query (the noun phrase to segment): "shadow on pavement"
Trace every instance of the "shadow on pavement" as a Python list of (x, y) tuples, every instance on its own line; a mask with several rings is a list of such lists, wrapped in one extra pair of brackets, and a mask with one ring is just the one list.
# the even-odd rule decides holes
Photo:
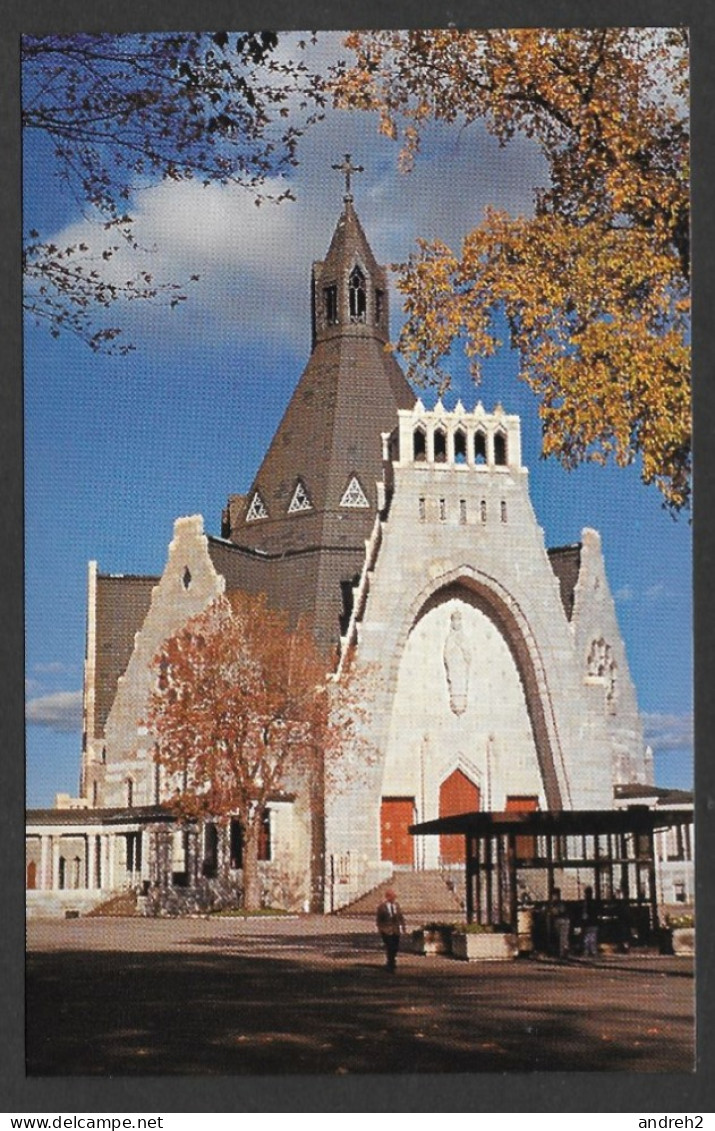
[(61, 950), (27, 955), (27, 1066), (29, 1075), (118, 1075), (310, 1073), (417, 1073), (557, 1070), (690, 1071), (693, 1066), (693, 990), (686, 978), (665, 978), (657, 963), (601, 968), (541, 963), (471, 964), (406, 956), (394, 977), (384, 971), (374, 936), (305, 936), (282, 939), (240, 937), (183, 940), (185, 945), (206, 947), (178, 953)]

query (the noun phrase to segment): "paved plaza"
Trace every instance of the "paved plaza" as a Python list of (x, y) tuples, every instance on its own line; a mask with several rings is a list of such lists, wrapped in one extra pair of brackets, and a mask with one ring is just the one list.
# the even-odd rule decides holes
[(569, 1071), (690, 1072), (694, 1065), (694, 991), (692, 961), (648, 953), (601, 957), (593, 963), (524, 958), (508, 963), (468, 963), (449, 958), (401, 953), (396, 975), (387, 974), (371, 918), (290, 918), (148, 920), (87, 918), (65, 921), (31, 921), (28, 925), (27, 999), (27, 1069), (30, 1076), (87, 1076), (297, 1073), (463, 1073), (546, 1070)]

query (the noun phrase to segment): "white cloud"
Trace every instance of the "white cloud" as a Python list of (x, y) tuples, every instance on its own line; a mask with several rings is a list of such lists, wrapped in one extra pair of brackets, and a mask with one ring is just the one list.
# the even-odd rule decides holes
[(80, 732), (82, 723), (82, 691), (64, 691), (31, 699), (26, 704), (26, 720), (28, 724), (40, 726), (56, 731), (67, 733)]
[(694, 725), (692, 712), (680, 714), (656, 713), (643, 712), (642, 716), (644, 725), (644, 734), (646, 742), (655, 750), (692, 749), (694, 741)]
[[(252, 192), (240, 187), (169, 181), (136, 190), (131, 206), (139, 252), (124, 245), (105, 263), (100, 254), (117, 236), (86, 220), (72, 224), (51, 238), (60, 247), (86, 242), (106, 278), (122, 282), (146, 269), (156, 281), (183, 281), (198, 273), (199, 282), (187, 282), (188, 301), (171, 313), (157, 304), (129, 303), (123, 306), (120, 320), (128, 340), (150, 339), (152, 348), (161, 350), (162, 340), (230, 339), (236, 342), (280, 343), (304, 351), (308, 340), (311, 262), (324, 256), (340, 211), (343, 192), (342, 176), (331, 168), (347, 151), (366, 171), (354, 179), (353, 191), (357, 209), (379, 262), (403, 262), (415, 247), (417, 237), (442, 239), (457, 251), (465, 234), (480, 221), (485, 207), (491, 205), (517, 214), (531, 211), (535, 186), (544, 180), (545, 165), (535, 142), (519, 137), (502, 149), (480, 122), (463, 128), (431, 123), (426, 129), (424, 150), (410, 175), (397, 172), (398, 145), (378, 134), (376, 115), (329, 110), (324, 120), (308, 130), (298, 146), (299, 165), (289, 181), (297, 200), (256, 206)], [(280, 193), (287, 183), (276, 178), (265, 185), (266, 192)], [(393, 329), (399, 325), (399, 298), (392, 289)], [(111, 325), (117, 322), (116, 310), (106, 315)]]

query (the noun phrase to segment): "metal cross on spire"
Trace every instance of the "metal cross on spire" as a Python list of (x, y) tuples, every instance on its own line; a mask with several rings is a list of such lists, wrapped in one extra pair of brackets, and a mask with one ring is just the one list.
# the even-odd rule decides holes
[(353, 165), (351, 161), (351, 154), (345, 154), (343, 162), (339, 164), (333, 164), (332, 168), (343, 173), (345, 177), (345, 186), (346, 190), (344, 198), (345, 201), (352, 201), (351, 188), (351, 175), (355, 173), (363, 172), (365, 167), (358, 165)]

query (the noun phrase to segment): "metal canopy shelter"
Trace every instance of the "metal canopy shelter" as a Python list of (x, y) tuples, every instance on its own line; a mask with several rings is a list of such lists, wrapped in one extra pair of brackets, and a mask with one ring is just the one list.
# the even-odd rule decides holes
[(467, 921), (516, 929), (520, 882), (528, 872), (540, 872), (546, 881), (545, 901), (551, 903), (562, 882), (576, 881), (579, 891), (590, 886), (599, 905), (613, 904), (626, 914), (635, 908), (640, 923), (647, 917), (647, 930), (652, 933), (658, 926), (654, 841), (654, 831), (692, 822), (692, 814), (681, 810), (656, 810), (636, 806), (621, 810), (587, 810), (512, 812), (471, 812), (410, 826), (411, 835), (465, 835), (466, 907)]

